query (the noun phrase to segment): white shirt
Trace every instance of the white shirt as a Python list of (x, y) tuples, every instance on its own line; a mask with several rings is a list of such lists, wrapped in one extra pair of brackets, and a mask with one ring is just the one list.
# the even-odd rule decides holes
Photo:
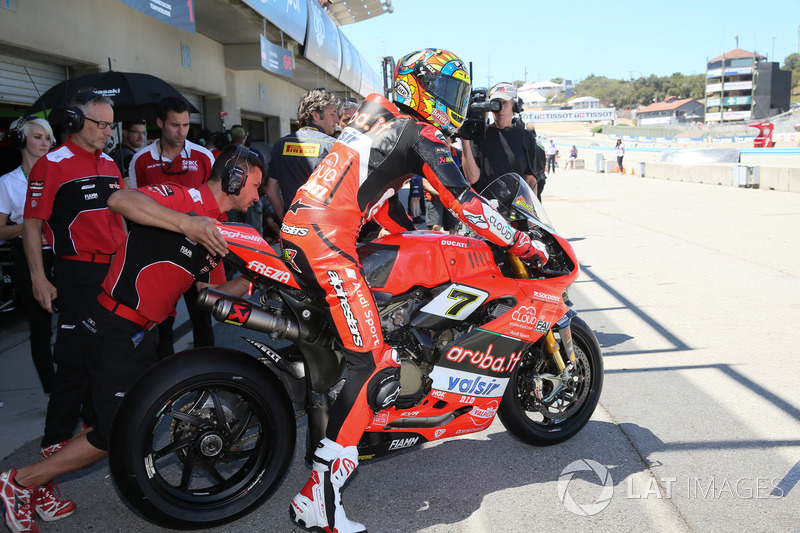
[(24, 206), (27, 193), (28, 181), (21, 166), (10, 172), (0, 177), (0, 212), (9, 215), (9, 220), (16, 224), (21, 224), (23, 220)]
[(556, 155), (557, 151), (557, 147), (553, 144), (549, 144), (546, 149), (546, 155), (551, 156), (552, 156)]
[(625, 153), (624, 146), (621, 144), (615, 148), (616, 156), (619, 157), (623, 157)]

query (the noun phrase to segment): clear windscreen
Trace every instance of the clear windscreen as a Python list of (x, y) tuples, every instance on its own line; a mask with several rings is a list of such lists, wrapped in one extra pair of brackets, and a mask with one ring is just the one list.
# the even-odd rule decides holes
[(497, 210), (502, 215), (510, 222), (526, 219), (541, 227), (551, 233), (556, 233), (541, 203), (533, 191), (518, 173), (507, 173), (497, 178), (480, 193), (485, 199), (498, 201)]

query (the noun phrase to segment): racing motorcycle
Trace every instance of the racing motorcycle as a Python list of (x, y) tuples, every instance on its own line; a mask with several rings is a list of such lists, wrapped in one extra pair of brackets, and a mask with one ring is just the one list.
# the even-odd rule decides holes
[[(546, 244), (549, 256), (547, 264), (525, 262), (481, 238), (427, 232), (393, 234), (359, 246), (358, 254), (380, 314), (362, 326), (367, 334), (382, 333), (385, 341), (397, 350), (401, 363), (400, 392), (391, 406), (376, 412), (357, 447), (361, 461), (424, 443), (485, 430), (497, 416), (509, 433), (534, 446), (554, 445), (573, 436), (587, 423), (599, 400), (603, 381), (602, 353), (593, 332), (565, 300), (565, 290), (579, 275), (578, 261), (570, 244), (554, 230), (539, 200), (518, 174), (501, 175), (482, 193), (512, 225)], [(260, 338), (245, 338), (257, 351), (257, 357), (222, 347), (198, 348), (171, 356), (151, 368), (126, 394), (113, 423), (110, 445), (110, 471), (121, 494), (142, 517), (167, 528), (192, 529), (224, 524), (253, 510), (275, 491), (291, 464), (296, 440), (296, 416), (308, 414), (305, 460), (309, 462), (317, 443), (323, 438), (330, 408), (347, 377), (345, 364), (322, 302), (302, 287), (290, 267), (250, 225), (224, 224), (220, 228), (230, 247), (226, 260), (250, 280), (260, 298), (240, 299), (214, 290), (201, 291), (200, 302), (218, 321), (263, 333)]]

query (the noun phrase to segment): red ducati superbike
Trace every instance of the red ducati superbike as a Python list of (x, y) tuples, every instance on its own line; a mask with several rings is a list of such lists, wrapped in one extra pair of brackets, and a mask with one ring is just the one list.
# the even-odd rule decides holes
[[(528, 264), (483, 239), (429, 232), (394, 234), (360, 246), (358, 254), (380, 312), (366, 328), (378, 328), (401, 357), (401, 392), (392, 406), (376, 413), (357, 447), (362, 460), (428, 442), (485, 430), (497, 416), (514, 437), (536, 446), (556, 444), (572, 437), (587, 423), (599, 400), (603, 381), (603, 354), (592, 331), (565, 302), (565, 289), (578, 277), (578, 261), (569, 242), (555, 232), (536, 196), (517, 174), (506, 174), (496, 180), (482, 193), (512, 225), (546, 244), (550, 258), (545, 266)], [(299, 284), (291, 270), (251, 226), (226, 223), (221, 230), (230, 247), (226, 260), (251, 281), (261, 298), (256, 302), (206, 290), (201, 295), (201, 303), (217, 320), (263, 333), (262, 338), (245, 339), (256, 349), (257, 357), (221, 347), (197, 348), (166, 358), (147, 372), (125, 396), (111, 431), (110, 471), (122, 495), (144, 518), (166, 527), (190, 529), (227, 523), (253, 510), (274, 492), (290, 465), (296, 441), (296, 415), (304, 411), (308, 416), (306, 460), (310, 460), (317, 443), (324, 436), (329, 410), (346, 377), (346, 368), (323, 305)]]

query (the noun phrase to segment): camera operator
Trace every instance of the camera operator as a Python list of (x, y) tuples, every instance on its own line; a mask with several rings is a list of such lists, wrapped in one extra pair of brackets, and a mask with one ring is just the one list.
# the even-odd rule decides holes
[[(523, 176), (530, 187), (540, 196), (544, 183), (544, 154), (539, 154), (539, 149), (534, 134), (524, 128), (513, 125), (514, 114), (521, 111), (516, 89), (511, 83), (499, 83), (493, 87), (489, 93), (489, 102), (481, 102), (485, 97), (485, 90), (477, 90), (473, 92), (473, 102), (470, 115), (472, 122), (467, 128), (461, 127), (461, 134), (463, 145), (463, 170), (469, 184), (479, 193), (496, 178), (508, 172), (515, 172)], [(482, 116), (490, 109), (494, 116), (494, 123), (485, 128)]]

